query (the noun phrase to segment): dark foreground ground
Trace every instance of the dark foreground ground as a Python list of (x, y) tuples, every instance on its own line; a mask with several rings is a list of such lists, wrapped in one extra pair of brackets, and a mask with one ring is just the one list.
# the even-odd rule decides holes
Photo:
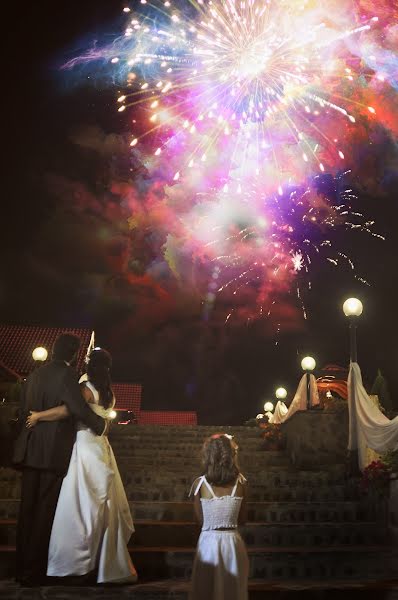
[[(134, 600), (188, 600), (188, 586), (186, 582), (175, 581), (171, 580), (127, 586), (95, 586), (91, 587), (57, 586), (34, 588), (22, 588), (11, 580), (0, 582), (0, 599), (15, 600), (76, 600), (81, 599), (123, 600), (128, 598)], [(398, 580), (387, 582), (364, 583), (334, 582), (286, 582), (268, 583), (251, 581), (249, 588), (249, 600), (398, 600)]]

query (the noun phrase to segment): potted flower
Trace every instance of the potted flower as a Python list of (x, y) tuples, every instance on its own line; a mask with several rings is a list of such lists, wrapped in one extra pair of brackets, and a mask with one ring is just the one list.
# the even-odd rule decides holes
[(262, 448), (265, 450), (278, 450), (282, 449), (284, 444), (284, 440), (281, 429), (280, 425), (276, 424), (268, 424), (263, 430), (261, 435), (263, 440)]
[(360, 489), (366, 494), (368, 503), (376, 518), (386, 518), (387, 503), (391, 474), (391, 466), (379, 459), (372, 461), (364, 470), (360, 482)]

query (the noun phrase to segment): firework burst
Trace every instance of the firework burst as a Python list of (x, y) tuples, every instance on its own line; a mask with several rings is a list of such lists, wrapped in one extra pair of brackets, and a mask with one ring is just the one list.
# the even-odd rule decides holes
[(354, 19), (341, 5), (335, 15), (329, 4), (304, 0), (213, 0), (188, 3), (186, 10), (180, 10), (168, 1), (157, 5), (141, 0), (142, 10), (134, 16), (127, 8), (128, 24), (124, 35), (104, 52), (126, 84), (118, 99), (119, 111), (132, 108), (141, 118), (134, 118), (132, 147), (145, 137), (155, 156), (170, 160), (171, 176), (176, 182), (193, 168), (204, 173), (215, 164), (221, 165), (225, 179), (238, 165), (247, 178), (267, 174), (267, 192), (280, 188), (287, 181), (301, 181), (315, 171), (322, 172), (341, 167), (344, 155), (344, 135), (335, 135), (337, 126), (342, 134), (355, 125), (356, 114), (366, 112), (372, 118), (376, 110), (356, 93), (370, 72), (365, 63), (358, 60), (347, 47), (377, 26), (378, 16)]

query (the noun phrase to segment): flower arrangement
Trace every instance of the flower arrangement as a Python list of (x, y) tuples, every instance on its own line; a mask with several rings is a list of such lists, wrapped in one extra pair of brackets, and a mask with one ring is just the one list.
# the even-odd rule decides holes
[(398, 474), (398, 450), (394, 450), (396, 451), (390, 451), (382, 455), (382, 459), (384, 463), (385, 464), (390, 468), (391, 472), (395, 474), (395, 475)]
[(280, 425), (276, 424), (267, 424), (263, 430), (261, 434), (263, 439), (263, 449), (268, 450), (281, 449), (284, 444), (284, 438), (281, 429)]
[(391, 474), (391, 466), (380, 460), (373, 461), (364, 469), (360, 483), (362, 490), (373, 494), (382, 496), (387, 493)]

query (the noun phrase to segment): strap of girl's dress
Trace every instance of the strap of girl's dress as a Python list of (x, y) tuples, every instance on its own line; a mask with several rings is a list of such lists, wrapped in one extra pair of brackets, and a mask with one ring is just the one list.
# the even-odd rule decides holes
[(193, 494), (195, 496), (198, 494), (199, 490), (205, 479), (205, 476), (201, 476), (201, 477), (193, 482), (188, 496), (190, 497), (192, 494), (193, 489), (196, 481), (198, 481), (197, 485)]
[(216, 498), (217, 496), (215, 495), (213, 490), (211, 486), (208, 482), (205, 476), (204, 477), (204, 482), (205, 484), (212, 496), (212, 498)]
[(238, 483), (244, 484), (247, 481), (245, 477), (240, 473), (239, 473), (234, 486), (231, 493), (231, 496), (234, 497), (237, 489)]

